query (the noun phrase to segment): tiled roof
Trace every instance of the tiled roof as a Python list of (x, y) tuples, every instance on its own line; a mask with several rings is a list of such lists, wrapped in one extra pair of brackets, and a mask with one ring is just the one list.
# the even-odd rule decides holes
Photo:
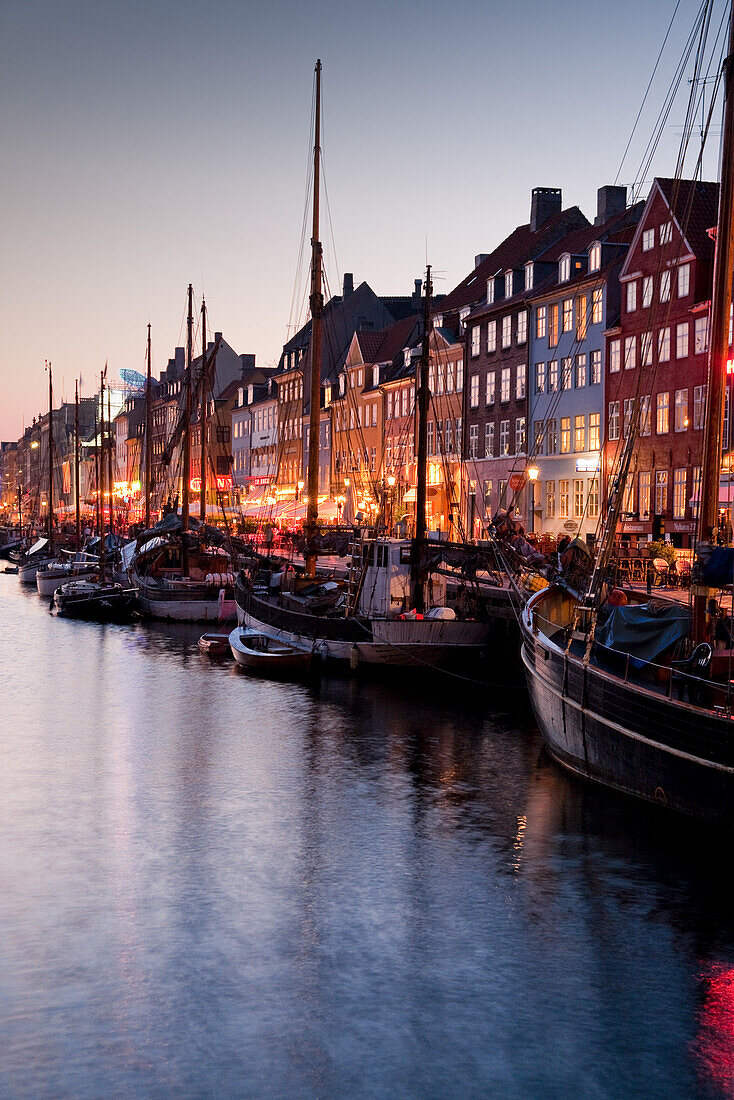
[(519, 226), (460, 283), (446, 297), (437, 307), (435, 312), (445, 313), (468, 306), (477, 305), (486, 296), (486, 282), (493, 275), (511, 268), (515, 269), (536, 258), (561, 236), (575, 230), (588, 227), (589, 223), (579, 208), (574, 206), (547, 219), (536, 231), (532, 231), (529, 223)]
[(717, 224), (718, 214), (719, 184), (714, 182), (685, 180), (657, 177), (656, 181), (693, 252), (699, 258), (713, 258), (714, 244), (707, 231)]

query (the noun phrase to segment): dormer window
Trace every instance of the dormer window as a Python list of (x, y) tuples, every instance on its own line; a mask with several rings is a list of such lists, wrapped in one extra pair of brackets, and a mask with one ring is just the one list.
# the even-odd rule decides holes
[(487, 304), (493, 304), (495, 299), (495, 289), (494, 278), (487, 279)]
[(559, 282), (567, 282), (570, 278), (570, 271), (571, 263), (569, 254), (565, 254), (561, 258), (559, 262), (558, 276)]
[(434, 329), (439, 329), (443, 327), (443, 314), (437, 314), (434, 316), (433, 325)]
[(505, 274), (505, 298), (510, 298), (513, 294), (513, 274), (512, 270), (508, 270)]
[(600, 242), (594, 242), (591, 247), (589, 253), (589, 271), (596, 271), (600, 269), (601, 265), (601, 246)]
[(238, 388), (237, 405), (238, 407), (242, 407), (244, 404), (244, 388)]
[(465, 321), (468, 316), (470, 312), (470, 307), (466, 306), (460, 310), (459, 315), (460, 330), (463, 330), (465, 325)]
[(404, 359), (404, 367), (409, 369), (411, 362), (411, 352), (409, 347), (405, 347), (403, 351)]
[(525, 264), (525, 284), (524, 288), (527, 292), (533, 288), (534, 276), (534, 266), (532, 262)]
[(379, 365), (374, 365), (372, 371), (372, 386), (375, 387), (379, 385), (380, 379), (380, 369)]
[(331, 403), (332, 391), (331, 385), (327, 383), (324, 387), (324, 408), (329, 407)]

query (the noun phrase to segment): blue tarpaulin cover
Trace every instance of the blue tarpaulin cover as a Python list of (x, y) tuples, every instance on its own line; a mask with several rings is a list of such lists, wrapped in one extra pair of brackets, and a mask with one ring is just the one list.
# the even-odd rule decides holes
[(722, 587), (734, 583), (734, 547), (714, 547), (708, 559), (702, 569), (702, 575), (703, 583), (712, 587)]
[(688, 634), (690, 627), (690, 614), (687, 608), (677, 605), (651, 601), (647, 604), (615, 607), (606, 622), (597, 628), (596, 641), (611, 649), (631, 655), (644, 661), (652, 661)]

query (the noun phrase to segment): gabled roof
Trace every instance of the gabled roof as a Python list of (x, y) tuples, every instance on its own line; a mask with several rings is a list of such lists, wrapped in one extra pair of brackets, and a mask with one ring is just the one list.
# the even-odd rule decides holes
[(692, 252), (699, 258), (713, 258), (714, 245), (707, 231), (718, 223), (719, 183), (711, 182), (657, 177), (655, 181)]
[(589, 227), (589, 223), (578, 207), (574, 206), (550, 217), (536, 230), (532, 230), (529, 223), (519, 226), (463, 280), (446, 297), (437, 307), (435, 312), (444, 314), (453, 310), (476, 305), (486, 297), (486, 281), (492, 276), (509, 269), (519, 269), (528, 261), (536, 259), (557, 240), (575, 230)]

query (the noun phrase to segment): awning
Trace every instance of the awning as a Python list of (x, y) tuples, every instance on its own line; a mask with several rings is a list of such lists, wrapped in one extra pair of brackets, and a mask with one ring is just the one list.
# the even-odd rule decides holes
[[(403, 503), (415, 503), (416, 501), (417, 489), (413, 487), (407, 490), (403, 497)], [(428, 485), (426, 488), (427, 497), (433, 497), (439, 493), (439, 487), (434, 485)]]

